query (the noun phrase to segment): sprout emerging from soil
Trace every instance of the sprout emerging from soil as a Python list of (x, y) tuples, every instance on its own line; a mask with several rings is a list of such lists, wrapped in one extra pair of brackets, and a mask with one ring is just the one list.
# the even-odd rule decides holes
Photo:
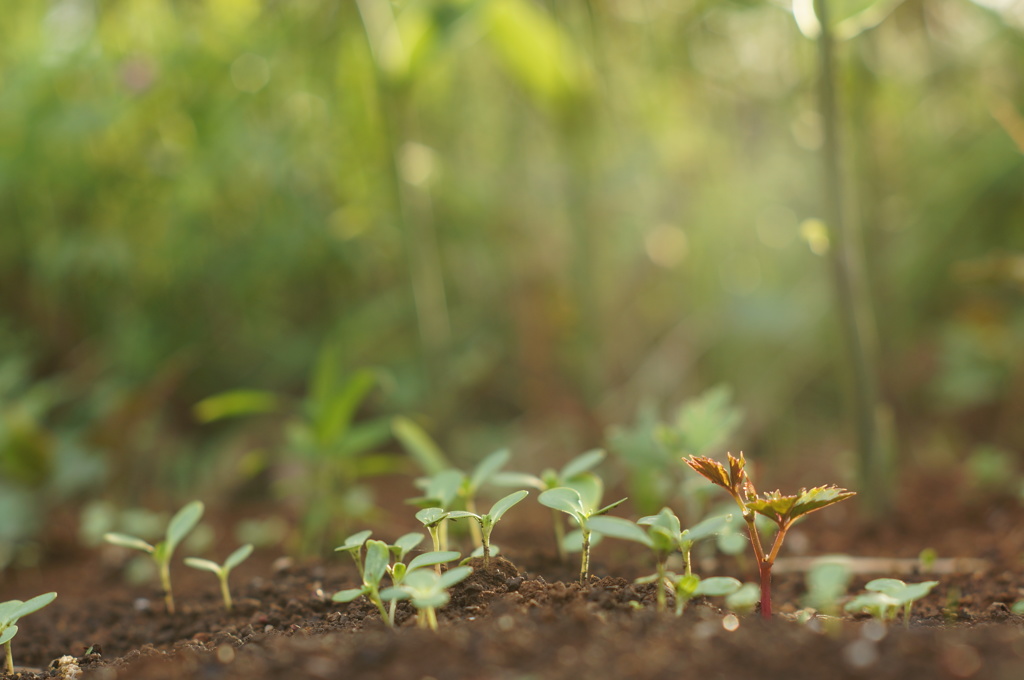
[(4, 644), (6, 660), (6, 674), (14, 675), (14, 667), (11, 646), (11, 642), (18, 632), (17, 621), (22, 617), (39, 610), (52, 602), (57, 596), (57, 592), (50, 592), (33, 598), (27, 601), (13, 600), (0, 603), (0, 644)]
[[(507, 487), (531, 487), (541, 492), (560, 487), (576, 488), (583, 496), (589, 488), (600, 488), (600, 480), (592, 470), (604, 459), (606, 452), (601, 449), (593, 449), (577, 456), (568, 462), (558, 471), (551, 468), (543, 470), (539, 476), (526, 473), (501, 471), (496, 473), (491, 480), (494, 484)], [(567, 551), (565, 547), (565, 532), (559, 511), (552, 509), (552, 519), (556, 543), (560, 561), (564, 563), (567, 559)]]
[(908, 584), (899, 579), (887, 578), (879, 578), (871, 581), (864, 586), (870, 592), (857, 596), (846, 605), (846, 610), (850, 613), (867, 612), (880, 621), (885, 622), (893, 620), (902, 606), (904, 615), (904, 625), (909, 627), (911, 607), (913, 603), (925, 596), (940, 582), (930, 581), (913, 584)]
[(642, 583), (657, 583), (657, 611), (665, 611), (667, 607), (664, 584), (668, 573), (667, 564), (669, 557), (676, 552), (681, 552), (684, 558), (685, 576), (692, 575), (690, 551), (696, 541), (713, 535), (727, 525), (732, 517), (727, 515), (709, 518), (688, 530), (682, 530), (680, 520), (671, 509), (665, 507), (656, 515), (643, 517), (635, 523), (623, 518), (606, 516), (594, 517), (590, 522), (591, 530), (607, 536), (641, 543), (652, 550), (656, 564), (656, 573), (636, 580)]
[(361, 578), (363, 577), (363, 568), (362, 553), (363, 547), (367, 540), (372, 534), (372, 530), (364, 530), (352, 535), (345, 539), (343, 545), (336, 547), (334, 551), (345, 551), (352, 557)]
[(436, 609), (444, 606), (451, 600), (447, 589), (468, 577), (474, 571), (469, 566), (457, 566), (439, 575), (432, 571), (421, 569), (407, 573), (403, 582), (398, 586), (386, 589), (380, 595), (383, 600), (396, 600), (409, 599), (419, 612), (418, 627), (437, 630), (438, 626)]
[(158, 567), (168, 613), (175, 614), (175, 608), (170, 577), (170, 563), (174, 550), (200, 520), (204, 511), (203, 502), (193, 501), (182, 508), (172, 517), (167, 528), (165, 540), (153, 545), (139, 538), (119, 533), (108, 533), (103, 536), (106, 541), (115, 545), (138, 550), (150, 554)]
[(482, 548), (485, 567), (489, 565), (490, 553), (491, 548), (490, 537), (495, 525), (509, 509), (524, 499), (529, 493), (524, 490), (520, 490), (506, 496), (494, 503), (488, 513), (480, 515), (467, 511), (456, 511), (449, 514), (448, 519), (472, 518), (476, 520), (480, 528)]
[[(419, 569), (433, 566), (440, 576), (440, 565), (458, 559), (461, 555), (455, 551), (434, 551), (420, 554), (406, 564), (405, 560), (409, 552), (423, 540), (423, 534), (411, 533), (401, 536), (390, 548), (395, 557), (395, 562), (387, 568), (387, 573), (391, 578), (393, 587), (400, 587), (407, 576)], [(392, 599), (388, 612), (389, 625), (394, 626), (397, 606), (397, 599)]]
[(224, 563), (220, 565), (213, 561), (194, 557), (188, 557), (184, 559), (185, 564), (196, 569), (208, 571), (214, 573), (219, 581), (224, 604), (227, 611), (232, 611), (232, 600), (228, 584), (228, 578), (231, 571), (251, 555), (255, 546), (251, 544), (246, 544), (237, 549), (227, 557)]
[[(682, 615), (689, 601), (697, 597), (727, 596), (740, 591), (742, 585), (737, 579), (730, 577), (711, 577), (707, 579), (702, 579), (695, 574), (678, 575), (673, 572), (666, 572), (666, 577), (672, 583), (675, 593), (675, 613), (677, 617)], [(638, 579), (638, 582), (649, 582), (650, 576), (643, 579)]]
[[(738, 458), (728, 454), (729, 470), (712, 458), (691, 456), (683, 459), (692, 469), (713, 483), (725, 489), (739, 505), (747, 525), (752, 547), (759, 569), (761, 593), (761, 612), (765, 619), (771, 619), (771, 570), (788, 531), (796, 520), (812, 512), (852, 497), (855, 493), (833, 486), (824, 486), (801, 490), (797, 495), (783, 495), (778, 491), (758, 495), (745, 470), (745, 460), (742, 452)], [(755, 514), (760, 514), (772, 520), (778, 527), (771, 550), (765, 551), (755, 523)]]
[[(428, 531), (432, 540), (434, 551), (440, 551), (444, 547), (446, 542), (445, 538), (442, 534), (445, 522), (450, 513), (438, 507), (432, 507), (430, 508), (425, 508), (417, 512), (415, 516), (417, 520), (421, 522)], [(440, 574), (440, 566), (436, 571)]]
[(625, 501), (626, 497), (601, 508), (594, 508), (592, 503), (584, 501), (578, 489), (567, 487), (558, 487), (544, 492), (540, 495), (538, 500), (544, 505), (569, 515), (578, 525), (582, 539), (582, 554), (580, 576), (580, 582), (585, 583), (589, 570), (589, 556), (592, 530), (590, 526), (591, 519), (605, 514)]

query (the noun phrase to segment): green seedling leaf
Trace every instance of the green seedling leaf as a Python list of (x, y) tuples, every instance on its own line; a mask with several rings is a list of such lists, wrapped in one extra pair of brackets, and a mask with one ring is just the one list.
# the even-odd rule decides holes
[(592, 470), (595, 467), (605, 458), (606, 452), (602, 449), (595, 449), (584, 453), (570, 460), (560, 471), (559, 476), (562, 480), (570, 480)]
[(495, 524), (496, 524), (507, 511), (525, 498), (529, 493), (525, 490), (521, 490), (512, 493), (500, 499), (493, 504), (487, 514)]
[[(466, 566), (458, 566), (450, 569), (442, 574), (438, 582), (439, 586), (443, 588), (448, 588), (466, 579), (473, 571), (472, 567)], [(434, 573), (432, 572), (423, 572), (426, 573)]]
[(474, 469), (469, 481), (469, 495), (473, 496), (478, 489), (485, 483), (499, 470), (506, 465), (510, 457), (510, 451), (507, 449), (502, 449), (492, 453), (482, 460)]
[(392, 551), (395, 553), (398, 560), (402, 561), (409, 552), (417, 547), (425, 538), (423, 534), (416, 532), (411, 532), (398, 538), (391, 547)]
[(278, 397), (270, 392), (258, 390), (232, 390), (208, 397), (195, 404), (194, 413), (198, 420), (203, 423), (209, 423), (226, 418), (266, 413), (274, 411), (278, 408)]
[(453, 551), (432, 551), (417, 556), (409, 562), (407, 569), (407, 574), (418, 568), (446, 563), (460, 558), (460, 553)]
[(438, 446), (420, 426), (408, 418), (397, 416), (392, 421), (392, 430), (395, 436), (425, 473), (431, 476), (452, 467)]
[(206, 559), (193, 557), (188, 557), (183, 560), (185, 564), (196, 569), (208, 571), (219, 575), (221, 572), (221, 566), (215, 562)]
[(739, 613), (747, 613), (752, 611), (760, 599), (760, 589), (758, 585), (753, 583), (745, 583), (736, 591), (726, 596), (725, 605), (730, 610)]
[(357, 588), (353, 589), (348, 589), (337, 592), (331, 597), (332, 601), (339, 603), (347, 603), (353, 601), (364, 594), (364, 588)]
[(0, 633), (0, 644), (5, 644), (11, 641), (15, 637), (19, 630), (18, 625), (10, 625)]
[(415, 514), (416, 519), (429, 528), (435, 526), (446, 519), (451, 513), (440, 508), (434, 507), (422, 509)]
[(618, 517), (599, 516), (591, 519), (588, 524), (592, 530), (601, 534), (615, 538), (637, 542), (651, 548), (654, 548), (654, 540), (636, 524), (626, 519)]
[(224, 569), (227, 571), (234, 569), (251, 555), (254, 549), (253, 544), (247, 544), (240, 547), (230, 554), (224, 563)]
[(587, 472), (570, 479), (562, 481), (561, 486), (565, 488), (570, 488), (577, 491), (581, 500), (581, 505), (587, 514), (592, 514), (599, 507), (604, 491), (602, 479), (595, 474)]
[(701, 580), (694, 592), (694, 596), (725, 596), (737, 592), (742, 586), (741, 582), (734, 578), (730, 577), (712, 577)]
[(927, 595), (940, 582), (936, 581), (928, 581), (915, 584), (907, 584), (901, 580), (888, 578), (881, 578), (872, 581), (865, 585), (866, 590), (884, 593), (894, 598), (902, 605), (906, 605), (916, 601)]
[(131, 549), (139, 550), (151, 554), (155, 552), (156, 548), (149, 543), (135, 537), (124, 534), (113, 532), (104, 534), (104, 540), (114, 545)]
[(575, 518), (583, 517), (589, 514), (585, 512), (580, 493), (576, 489), (567, 487), (559, 487), (542, 492), (538, 497), (538, 501), (542, 504), (553, 509), (561, 511), (571, 515)]
[(179, 510), (172, 518), (168, 526), (166, 538), (167, 552), (168, 557), (172, 554), (177, 546), (196, 525), (204, 513), (204, 504), (197, 500), (189, 503)]
[(536, 489), (542, 491), (548, 488), (544, 480), (537, 476), (525, 473), (506, 471), (499, 471), (491, 477), (490, 482), (496, 486), (511, 487), (527, 487)]
[(440, 472), (427, 479), (423, 487), (426, 501), (446, 509), (452, 506), (460, 491), (465, 480), (465, 476), (460, 470), (448, 469)]
[[(726, 514), (706, 518), (687, 530), (686, 539), (694, 542), (705, 539), (728, 530), (732, 525), (735, 519), (732, 514)], [(744, 537), (744, 544), (746, 540)]]
[(364, 580), (369, 583), (379, 584), (385, 573), (390, 562), (390, 552), (387, 544), (382, 541), (376, 540), (369, 540), (366, 545), (366, 555), (364, 567)]
[(372, 534), (372, 530), (364, 530), (352, 535), (345, 539), (343, 545), (336, 547), (334, 551), (351, 551), (362, 547), (365, 542)]
[(681, 523), (678, 517), (670, 508), (664, 507), (657, 515), (647, 516), (641, 518), (635, 522), (639, 525), (643, 525), (662, 528), (671, 536), (679, 536), (682, 532)]
[(0, 604), (0, 627), (16, 623), (19, 619), (44, 607), (52, 602), (57, 596), (57, 592), (50, 592), (35, 597), (23, 602), (18, 600), (14, 600)]
[(845, 605), (845, 610), (852, 613), (868, 612), (872, 616), (881, 620), (885, 620), (893, 618), (901, 604), (896, 598), (881, 592), (871, 592), (857, 596)]
[(891, 578), (880, 578), (870, 581), (865, 585), (865, 589), (868, 590), (878, 592), (888, 592), (892, 590), (900, 590), (906, 587), (906, 583), (902, 580)]
[(603, 515), (625, 502), (628, 498), (622, 498), (592, 513), (592, 516), (598, 516)]

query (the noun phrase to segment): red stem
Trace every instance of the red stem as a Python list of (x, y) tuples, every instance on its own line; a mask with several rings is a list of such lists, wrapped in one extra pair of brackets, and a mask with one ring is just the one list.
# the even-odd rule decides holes
[(758, 564), (760, 575), (761, 599), (761, 613), (763, 619), (768, 620), (772, 619), (771, 586), (771, 571), (772, 563), (761, 560)]

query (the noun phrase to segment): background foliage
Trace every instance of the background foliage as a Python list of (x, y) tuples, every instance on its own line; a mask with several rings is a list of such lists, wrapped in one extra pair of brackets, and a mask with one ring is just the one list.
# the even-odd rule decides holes
[[(644, 399), (664, 414), (711, 384), (728, 383), (746, 414), (744, 442), (761, 455), (847, 448), (836, 315), (823, 253), (829, 245), (819, 222), (822, 124), (815, 100), (816, 50), (807, 33), (807, 2), (747, 0), (193, 0), (24, 0), (7, 6), (0, 30), (0, 364), (11, 378), (0, 387), (0, 484), (39, 491), (69, 459), (85, 461), (125, 500), (156, 479), (183, 489), (220, 465), (189, 410), (212, 392), (243, 386), (298, 393), (321, 346), (337, 347), (345, 370), (377, 365), (388, 376), (369, 410), (422, 413), (442, 439), (473, 457), (531, 425), (568, 434), (554, 442), (594, 440), (611, 424), (632, 421)], [(882, 395), (894, 415), (904, 455), (958, 453), (980, 441), (1014, 450), (1024, 444), (1022, 338), (1024, 134), (1024, 3), (1013, 1), (835, 0), (845, 161), (874, 309)]]

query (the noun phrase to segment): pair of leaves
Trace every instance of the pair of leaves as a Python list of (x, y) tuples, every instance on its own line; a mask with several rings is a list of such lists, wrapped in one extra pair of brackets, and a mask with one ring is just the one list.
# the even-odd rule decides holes
[(383, 601), (411, 599), (413, 605), (418, 609), (437, 608), (442, 607), (448, 603), (450, 599), (447, 589), (468, 577), (474, 570), (468, 566), (458, 566), (450, 569), (439, 575), (432, 570), (420, 569), (408, 573), (400, 585), (386, 589), (379, 594)]
[(19, 629), (16, 624), (19, 619), (44, 607), (52, 602), (57, 596), (57, 592), (51, 592), (34, 597), (27, 601), (13, 600), (0, 603), (0, 644), (5, 644), (14, 638)]
[(494, 503), (488, 512), (482, 515), (466, 511), (455, 511), (448, 514), (449, 519), (473, 518), (482, 524), (488, 524), (492, 525), (496, 524), (509, 509), (521, 501), (528, 495), (528, 491), (524, 490), (519, 490), (500, 499)]
[(253, 551), (254, 547), (252, 544), (245, 544), (234, 551), (230, 554), (222, 565), (216, 563), (211, 560), (193, 557), (187, 557), (184, 561), (187, 565), (197, 569), (209, 571), (218, 575), (226, 577), (228, 573), (249, 557)]
[(105, 534), (106, 541), (119, 546), (142, 551), (151, 554), (156, 561), (162, 563), (168, 561), (178, 545), (199, 522), (204, 512), (204, 504), (197, 500), (189, 503), (179, 510), (171, 519), (166, 530), (165, 540), (153, 545), (139, 538), (125, 534), (114, 532)]
[(543, 505), (570, 515), (581, 527), (585, 526), (590, 519), (605, 514), (625, 501), (624, 498), (596, 510), (591, 503), (585, 503), (579, 491), (570, 487), (558, 487), (544, 492), (537, 498)]

